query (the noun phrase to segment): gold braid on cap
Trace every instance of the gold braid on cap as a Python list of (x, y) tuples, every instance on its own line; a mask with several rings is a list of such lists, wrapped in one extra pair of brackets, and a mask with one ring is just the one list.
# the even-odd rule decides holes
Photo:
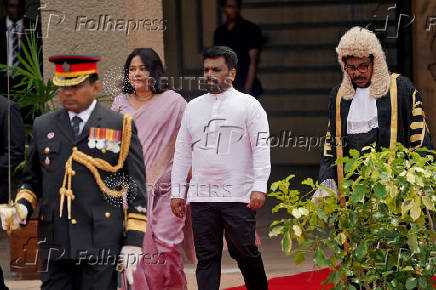
[(75, 199), (71, 188), (72, 178), (76, 173), (72, 168), (73, 161), (81, 164), (87, 168), (93, 175), (101, 191), (110, 196), (114, 197), (118, 197), (122, 195), (126, 189), (126, 185), (120, 190), (113, 190), (107, 187), (102, 180), (98, 169), (108, 172), (115, 173), (124, 166), (124, 162), (127, 157), (129, 150), (132, 132), (132, 115), (124, 115), (123, 122), (122, 142), (117, 165), (113, 166), (103, 159), (92, 157), (78, 150), (77, 147), (73, 147), (73, 151), (71, 156), (68, 159), (65, 166), (65, 173), (62, 186), (59, 191), (60, 197), (60, 217), (62, 217), (63, 208), (65, 197), (67, 197), (67, 201), (68, 219), (71, 219), (71, 201)]

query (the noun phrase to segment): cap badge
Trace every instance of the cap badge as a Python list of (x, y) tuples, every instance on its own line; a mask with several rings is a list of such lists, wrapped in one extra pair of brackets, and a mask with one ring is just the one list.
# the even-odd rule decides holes
[(71, 72), (71, 69), (70, 64), (69, 64), (66, 62), (64, 62), (63, 66), (62, 64), (63, 70), (63, 72)]

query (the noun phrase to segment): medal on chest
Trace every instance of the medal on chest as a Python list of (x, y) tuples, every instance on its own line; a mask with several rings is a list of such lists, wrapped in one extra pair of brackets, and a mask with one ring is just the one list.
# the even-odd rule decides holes
[(104, 154), (107, 150), (114, 153), (118, 153), (120, 150), (122, 131), (106, 128), (102, 128), (90, 127), (89, 132), (88, 147), (91, 149), (96, 149), (101, 150)]

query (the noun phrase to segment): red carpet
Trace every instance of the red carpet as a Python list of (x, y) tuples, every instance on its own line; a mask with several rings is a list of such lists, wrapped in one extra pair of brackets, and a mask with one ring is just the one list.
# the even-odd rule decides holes
[[(273, 278), (268, 281), (270, 290), (279, 290), (302, 289), (306, 290), (323, 289), (330, 289), (331, 286), (321, 285), (321, 282), (325, 280), (328, 276), (331, 271), (327, 268), (322, 270), (305, 272), (296, 275)], [(225, 289), (228, 290), (246, 290), (245, 285), (240, 287), (236, 287)]]
[[(269, 290), (282, 290), (301, 289), (308, 290), (329, 289), (333, 284), (325, 285), (321, 285), (321, 282), (325, 280), (328, 276), (330, 272), (328, 268), (316, 271), (304, 272), (296, 275), (273, 278), (269, 280)], [(240, 287), (227, 288), (226, 290), (246, 290), (245, 285)], [(435, 278), (432, 280), (435, 281)]]

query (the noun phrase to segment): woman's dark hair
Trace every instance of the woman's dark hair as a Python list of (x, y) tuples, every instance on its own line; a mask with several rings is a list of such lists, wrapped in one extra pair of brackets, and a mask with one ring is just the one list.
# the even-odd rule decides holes
[(153, 93), (156, 94), (162, 93), (168, 89), (168, 82), (161, 82), (162, 77), (168, 77), (164, 68), (161, 60), (158, 54), (151, 48), (135, 48), (129, 55), (124, 65), (124, 75), (122, 87), (122, 92), (130, 94), (135, 93), (134, 87), (130, 84), (129, 77), (129, 67), (132, 60), (136, 55), (140, 56), (141, 60), (144, 64), (146, 68), (150, 73), (151, 87)]
[(226, 46), (215, 46), (208, 48), (204, 51), (203, 55), (203, 59), (208, 59), (206, 58), (215, 59), (220, 57), (224, 57), (226, 61), (227, 66), (229, 70), (238, 68), (237, 67), (238, 61), (237, 54), (230, 48)]

